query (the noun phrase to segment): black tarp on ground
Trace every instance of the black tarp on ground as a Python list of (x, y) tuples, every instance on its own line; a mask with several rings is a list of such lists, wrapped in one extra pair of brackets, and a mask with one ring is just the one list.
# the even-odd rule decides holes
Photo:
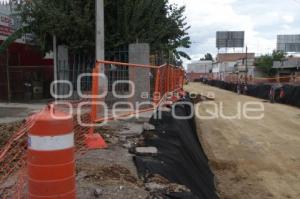
[(248, 85), (248, 90), (247, 94), (250, 96), (251, 96), (267, 100), (269, 99), (269, 92), (270, 94), (271, 85), (259, 84), (261, 85)]
[(285, 95), (281, 100), (280, 102), (282, 103), (291, 105), (295, 106), (300, 107), (300, 86), (294, 86), (288, 85), (284, 85), (283, 87)]
[[(300, 86), (288, 85), (283, 85), (285, 96), (282, 98), (279, 97), (280, 93), (280, 87), (276, 88), (275, 96), (275, 100), (276, 102), (294, 106), (299, 107), (300, 107)], [(272, 86), (271, 84), (259, 84), (255, 85), (248, 85), (248, 90), (247, 95), (267, 100), (269, 99), (269, 96), (270, 90)], [(225, 81), (215, 80), (208, 80), (204, 82), (209, 85), (230, 91), (236, 92), (237, 88), (237, 84), (224, 82)], [(203, 82), (203, 79), (198, 81)]]
[[(151, 118), (150, 123), (154, 125), (156, 129), (155, 132), (155, 136), (145, 140), (146, 146), (156, 146), (159, 152), (157, 156), (153, 157), (136, 156), (135, 160), (139, 173), (145, 176), (148, 174), (159, 174), (171, 181), (187, 186), (192, 191), (192, 195), (187, 195), (169, 196), (172, 198), (187, 198), (210, 199), (218, 199), (215, 189), (214, 176), (209, 167), (207, 158), (199, 142), (195, 126), (194, 118), (187, 120), (183, 120), (173, 119), (171, 112), (162, 112), (162, 119), (158, 119)], [(191, 111), (189, 107), (184, 105), (176, 105), (175, 110), (177, 116), (185, 116), (190, 115)]]

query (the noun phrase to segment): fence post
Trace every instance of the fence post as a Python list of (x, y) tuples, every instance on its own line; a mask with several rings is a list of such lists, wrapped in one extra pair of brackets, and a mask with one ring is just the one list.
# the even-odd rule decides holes
[[(99, 95), (99, 88), (100, 78), (99, 74), (101, 73), (101, 68), (100, 63), (97, 62), (92, 74), (92, 98), (90, 117), (92, 126), (93, 125), (95, 125), (95, 121), (97, 118), (97, 98)], [(92, 149), (100, 149), (107, 148), (107, 145), (104, 140), (101, 136), (100, 134), (96, 134), (94, 131), (94, 126), (90, 127), (89, 131), (85, 136), (85, 141), (87, 148)]]
[(92, 78), (92, 97), (91, 114), (91, 122), (94, 122), (97, 117), (97, 106), (96, 104), (97, 100), (96, 96), (98, 95), (99, 87), (99, 76), (96, 74), (99, 74), (99, 64), (96, 64), (95, 68), (93, 69)]
[(166, 66), (168, 65), (164, 66), (164, 93), (165, 95), (168, 91), (168, 66)]
[(175, 81), (174, 83), (175, 80), (174, 77), (174, 72), (175, 68), (173, 66), (171, 69), (171, 91), (173, 92), (175, 87), (174, 86)]
[(167, 88), (167, 94), (169, 94), (170, 90), (170, 78), (171, 76), (170, 71), (171, 73), (170, 69), (170, 65), (169, 64), (167, 68), (168, 74), (167, 81), (168, 79), (167, 83), (168, 87)]
[(182, 70), (180, 74), (180, 90), (183, 90), (184, 82), (184, 70)]
[[(159, 67), (157, 70), (155, 82), (154, 98), (154, 100), (153, 100), (156, 105), (158, 104), (161, 98), (161, 94), (160, 89), (161, 85), (160, 84), (161, 80), (160, 69)], [(156, 97), (158, 97), (157, 95), (159, 92), (159, 98)]]

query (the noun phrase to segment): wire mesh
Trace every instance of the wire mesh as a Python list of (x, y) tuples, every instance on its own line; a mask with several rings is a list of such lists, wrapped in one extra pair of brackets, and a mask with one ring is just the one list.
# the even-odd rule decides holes
[[(27, 180), (26, 168), (27, 133), (37, 119), (35, 115), (30, 116), (23, 122), (16, 129), (7, 140), (6, 144), (0, 149), (0, 198), (25, 198), (26, 194), (26, 178)], [(111, 76), (110, 79), (111, 85), (114, 81), (123, 80), (131, 80), (135, 82), (139, 77), (138, 69), (149, 69), (149, 76), (153, 76), (149, 80), (152, 86), (147, 89), (154, 91), (151, 95), (151, 100), (155, 101), (154, 98), (155, 93), (160, 95), (155, 103), (158, 104), (167, 93), (183, 88), (183, 76), (184, 74), (182, 69), (174, 66), (168, 65), (159, 66), (143, 65), (101, 61), (97, 63), (97, 67), (99, 67), (101, 63), (110, 68), (106, 73)], [(77, 119), (78, 115), (74, 114), (74, 131), (75, 135), (76, 157), (80, 158), (81, 155), (85, 154), (88, 150), (85, 145), (85, 137), (91, 128), (80, 125)], [(87, 107), (91, 111), (83, 112), (79, 116), (82, 122), (86, 124), (89, 124), (105, 120), (113, 120), (118, 118), (106, 116), (106, 118), (93, 116), (93, 109), (94, 104)], [(63, 102), (68, 102), (72, 104), (72, 108), (78, 108), (82, 101), (92, 102), (94, 99), (82, 99), (78, 100), (63, 100), (58, 103), (54, 104), (55, 109), (64, 110), (66, 108), (62, 106)], [(96, 78), (91, 77), (91, 88), (93, 96), (98, 95), (99, 89), (98, 81), (94, 81)], [(129, 86), (121, 85), (117, 88), (117, 92), (121, 92), (121, 93), (130, 91)], [(152, 110), (154, 108), (145, 108), (145, 109), (122, 114), (125, 115), (132, 115), (143, 112)], [(10, 186), (4, 186), (10, 180), (12, 181)], [(99, 71), (94, 69), (94, 73), (98, 73)], [(0, 131), (2, 131), (4, 127), (0, 127)], [(117, 70), (111, 68), (116, 66)], [(71, 73), (74, 71), (68, 71)]]

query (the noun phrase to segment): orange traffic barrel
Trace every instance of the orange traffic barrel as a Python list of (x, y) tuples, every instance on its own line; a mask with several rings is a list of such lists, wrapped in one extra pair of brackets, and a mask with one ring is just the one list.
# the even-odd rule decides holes
[(76, 198), (75, 174), (74, 143), (73, 121), (72, 117), (67, 115), (63, 112), (55, 111), (50, 106), (36, 115), (36, 120), (32, 127), (30, 128), (28, 138), (27, 171), (28, 169), (28, 199), (72, 199)]

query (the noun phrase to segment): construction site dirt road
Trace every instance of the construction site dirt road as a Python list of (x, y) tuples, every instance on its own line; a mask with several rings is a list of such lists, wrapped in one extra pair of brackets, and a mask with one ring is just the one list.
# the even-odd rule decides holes
[[(215, 94), (215, 101), (217, 105), (223, 104), (222, 110), (225, 115), (235, 115), (237, 112), (238, 103), (243, 104), (247, 102), (261, 102), (264, 107), (264, 115), (263, 119), (257, 120), (251, 120), (243, 118), (239, 119), (225, 119), (221, 117), (214, 119), (205, 120), (196, 117), (196, 120), (199, 138), (204, 148), (216, 177), (216, 182), (218, 191), (220, 198), (227, 199), (267, 199), (271, 198), (280, 199), (289, 198), (296, 199), (300, 199), (300, 109), (280, 104), (272, 104), (263, 100), (246, 96), (238, 95), (234, 93), (198, 83), (191, 83), (185, 87), (186, 91), (198, 93), (206, 93), (211, 92)], [(206, 104), (200, 102), (197, 107), (196, 111), (202, 115), (208, 115), (209, 112), (215, 112), (215, 106)]]

